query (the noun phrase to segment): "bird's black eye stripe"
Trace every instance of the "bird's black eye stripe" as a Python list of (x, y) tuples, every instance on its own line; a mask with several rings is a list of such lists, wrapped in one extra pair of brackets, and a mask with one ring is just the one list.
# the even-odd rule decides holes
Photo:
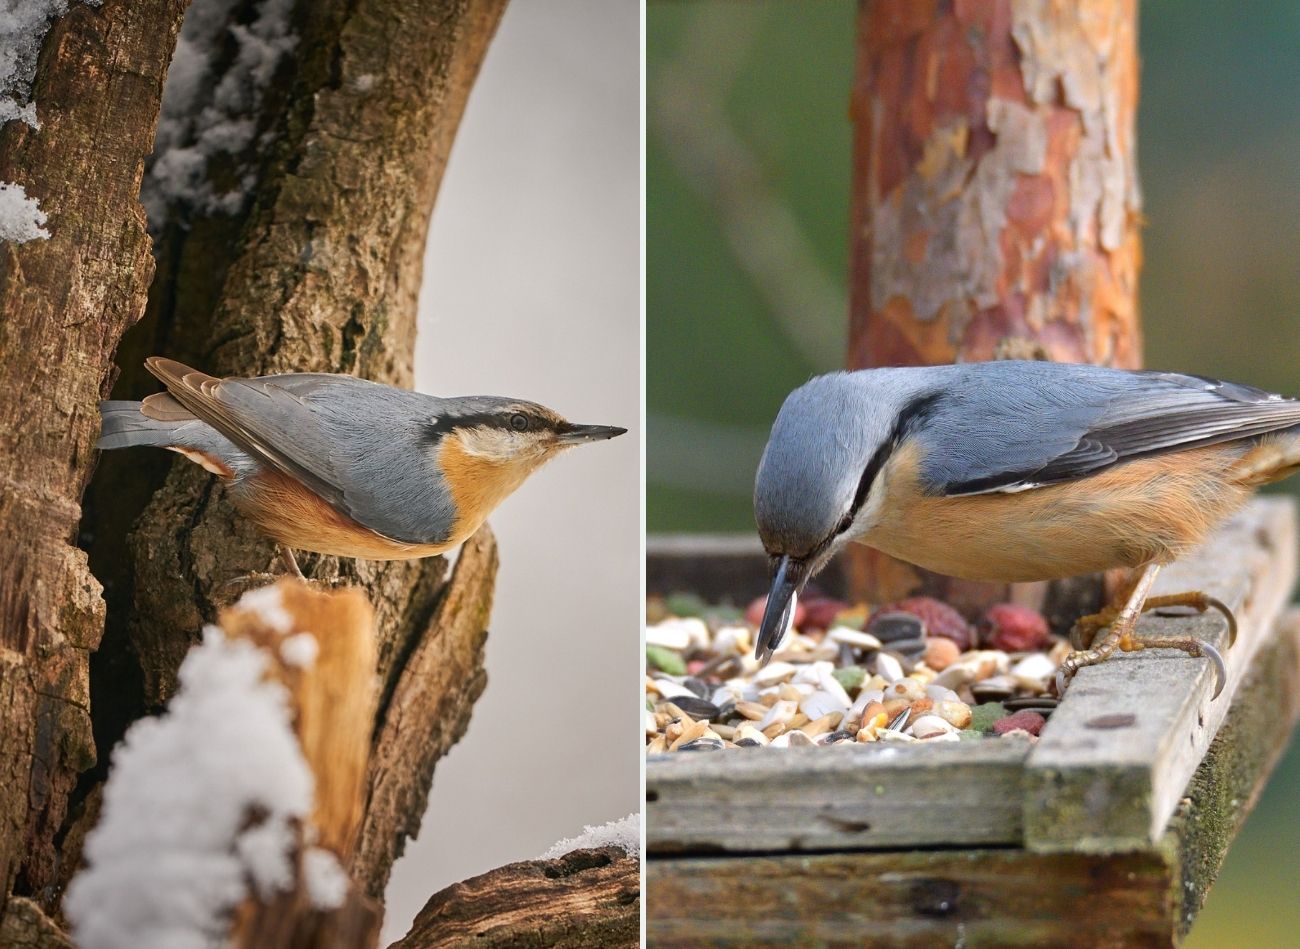
[(480, 428), (494, 428), (523, 432), (537, 427), (539, 420), (524, 413), (517, 412), (509, 414), (489, 413), (476, 413), (435, 418), (425, 425), (425, 433), (430, 441), (437, 441), (447, 434), (459, 429)]
[(904, 406), (897, 416), (889, 437), (880, 444), (863, 470), (850, 508), (835, 530), (835, 537), (848, 530), (869, 495), (870, 490), (881, 470), (913, 426), (924, 419), (934, 408), (943, 394), (936, 392), (914, 398)]

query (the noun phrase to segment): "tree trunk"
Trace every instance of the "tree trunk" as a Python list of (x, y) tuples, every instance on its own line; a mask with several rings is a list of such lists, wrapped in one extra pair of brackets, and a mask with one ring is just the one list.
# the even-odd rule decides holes
[[(149, 316), (133, 340), (130, 396), (144, 392), (138, 361), (151, 352), (178, 351), (210, 373), (248, 375), (287, 371), (339, 371), (400, 385), (411, 385), (417, 302), (428, 221), (466, 99), (506, 0), (364, 0), (352, 6), (301, 3), (295, 15), (296, 52), (277, 74), (278, 97), (264, 99), (257, 126), (276, 130), (275, 144), (259, 166), (257, 186), (239, 225), (216, 214), (191, 214), (182, 224), (169, 223), (161, 239), (162, 265), (151, 296)], [(95, 534), (101, 556), (93, 558), (123, 590), (123, 612), (110, 611), (110, 628), (92, 698), (105, 708), (101, 749), (118, 739), (127, 723), (170, 697), (180, 661), (218, 609), (241, 592), (238, 577), (265, 570), (274, 562), (273, 546), (235, 513), (215, 479), (193, 465), (138, 457), (115, 457), (94, 498)], [(473, 648), (477, 687), (459, 693), (445, 750), (464, 730), (473, 700), (483, 691), (481, 651), (495, 565), (494, 553), (475, 615), (483, 625), (448, 635), (436, 625), (435, 608), (446, 594), (446, 564), (442, 558), (382, 563), (309, 555), (302, 562), (308, 575), (362, 585), (377, 611), (382, 715), (410, 656), (428, 639), (446, 635), (442, 648)], [(378, 897), (407, 834), (418, 828), (434, 762), (431, 757), (420, 767), (421, 792), (406, 799), (418, 812), (386, 815), (403, 828), (380, 831), (391, 838), (382, 864), (368, 863), (362, 876)], [(137, 479), (162, 483), (153, 493), (119, 485)], [(411, 724), (427, 735), (446, 723), (431, 717)], [(421, 710), (429, 716), (449, 710), (431, 705)], [(123, 536), (133, 519), (134, 525), (122, 557)], [(490, 531), (478, 543), (492, 546)]]
[[(99, 7), (75, 5), (48, 31), (33, 88), (41, 128), (11, 120), (0, 131), (0, 180), (22, 182), (48, 215), (49, 240), (0, 244), (0, 483), (0, 529), (6, 538), (0, 558), (0, 831), (0, 933), (13, 935), (7, 905), (11, 894), (29, 895), (47, 909), (60, 868), (59, 836), (78, 774), (96, 761), (89, 709), (88, 658), (100, 641), (105, 616), (98, 583), (89, 571), (85, 554), (74, 546), (83, 491), (94, 464), (98, 400), (108, 394), (113, 374), (112, 356), (123, 331), (142, 314), (154, 267), (138, 195), (143, 163), (150, 152), (166, 69), (184, 6), (183, 0), (107, 0)], [(20, 901), (25, 927), (37, 932), (35, 904)]]
[[(158, 278), (139, 198), (184, 0), (105, 0), (101, 7), (74, 5), (46, 36), (33, 92), (42, 128), (9, 121), (0, 132), (0, 180), (22, 182), (49, 215), (50, 240), (0, 246), (0, 372), (9, 407), (0, 424), (0, 523), (11, 538), (0, 558), (0, 701), (0, 872), (16, 911), (0, 918), (0, 939), (33, 932), (53, 946), (62, 890), (79, 862), (83, 838), (96, 819), (109, 751), (132, 721), (159, 708), (175, 688), (177, 666), (201, 629), (240, 590), (228, 581), (269, 566), (272, 548), (236, 516), (212, 476), (158, 452), (121, 452), (107, 457), (81, 511), (79, 504), (96, 460), (97, 402), (110, 394), (114, 353), (127, 327), (148, 313), (123, 344), (118, 398), (148, 393), (139, 363), (151, 352), (179, 356), (212, 373), (245, 375), (281, 371), (339, 371), (409, 386), (412, 380), (416, 306), (428, 220), (457, 124), (506, 0), (371, 0), (297, 4), (289, 24), (296, 40), (251, 117), (258, 131), (245, 153), (212, 162), (212, 180), (251, 168), (249, 201), (228, 213), (175, 210), (157, 236)], [(483, 685), (482, 652), (496, 562), (493, 538), (485, 529), (466, 547), (454, 579), (441, 558), (385, 564), (308, 557), (308, 572), (362, 585), (376, 609), (379, 682), (371, 768), (411, 769), (381, 807), (361, 817), (365, 839), (385, 842), (353, 860), (357, 884), (377, 897), (407, 835), (419, 826), (435, 759), (460, 737)], [(421, 695), (411, 677), (441, 660), (463, 675), (442, 695)], [(404, 735), (440, 735), (425, 753), (400, 763), (383, 755), (409, 753), (411, 738), (395, 738), (388, 711), (399, 706)], [(215, 32), (227, 38), (260, 9), (258, 0), (239, 0)], [(235, 58), (229, 45), (217, 56), (214, 84)], [(366, 800), (381, 778), (365, 776)]]
[[(1138, 85), (1135, 0), (1002, 0), (981, 4), (877, 0), (860, 6), (857, 70), (851, 113), (855, 122), (849, 367), (931, 364), (1004, 358), (1039, 358), (1134, 368), (1141, 362), (1137, 301), (1140, 210), (1134, 131)], [(864, 548), (853, 558), (851, 588), (872, 603), (893, 600), (920, 588), (971, 609), (1008, 595), (1006, 587), (943, 580)]]

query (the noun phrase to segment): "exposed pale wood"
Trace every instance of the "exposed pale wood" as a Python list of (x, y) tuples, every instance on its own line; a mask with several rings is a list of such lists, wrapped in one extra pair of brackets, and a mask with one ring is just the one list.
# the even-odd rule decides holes
[(1022, 771), (1029, 744), (1016, 739), (906, 746), (880, 744), (780, 750), (755, 748), (713, 753), (676, 753), (648, 759), (646, 772), (647, 850), (650, 854), (829, 850), (937, 845), (1015, 844), (1022, 838)]
[[(259, 613), (234, 606), (222, 611), (218, 622), (231, 639), (246, 638), (263, 648), (271, 658), (274, 674), (289, 689), (294, 717), (294, 729), (315, 779), (312, 823), (317, 831), (317, 843), (331, 850), (346, 863), (353, 850), (364, 801), (365, 777), (378, 698), (373, 670), (375, 665), (375, 621), (373, 609), (359, 588), (346, 588), (325, 592), (312, 589), (302, 582), (286, 579), (274, 585), (293, 623), (290, 634), (269, 627)], [(315, 660), (304, 668), (286, 661), (281, 648), (286, 636), (306, 630), (315, 640), (319, 650)]]
[[(318, 593), (299, 581), (283, 580), (275, 588), (290, 619), (288, 630), (269, 626), (263, 611), (238, 607), (222, 611), (218, 622), (230, 638), (251, 640), (268, 656), (268, 674), (283, 683), (288, 691), (294, 730), (314, 779), (314, 798), (310, 826), (299, 828), (298, 861), (307, 846), (319, 846), (333, 853), (346, 868), (362, 817), (365, 772), (376, 703), (374, 610), (358, 588)], [(376, 945), (383, 912), (355, 881), (340, 908), (324, 912), (312, 906), (300, 877), (295, 889), (267, 902), (250, 897), (237, 911), (231, 944), (249, 949), (273, 946), (363, 947)], [(284, 644), (287, 637), (303, 633), (313, 636), (319, 649), (315, 660), (304, 668), (285, 659)]]
[[(1141, 365), (1137, 280), (1141, 259), (1135, 125), (1138, 84), (1137, 0), (1016, 0), (947, 4), (909, 0), (876, 0), (859, 5), (855, 82), (851, 110), (854, 127), (848, 364), (850, 368), (1038, 357), (1132, 368)], [(1007, 584), (980, 584), (940, 577), (867, 548), (853, 549), (851, 587), (856, 597), (884, 603), (916, 591), (931, 592), (970, 613), (1008, 596)]]
[[(1157, 580), (1156, 594), (1199, 589), (1221, 598), (1236, 614), (1240, 630), (1236, 645), (1228, 651), (1225, 624), (1218, 613), (1175, 618), (1146, 614), (1137, 627), (1140, 636), (1194, 635), (1219, 646), (1227, 661), (1229, 678), (1220, 698), (1212, 701), (1214, 674), (1208, 662), (1163, 649), (1121, 656), (1079, 672), (1027, 762), (1025, 830), (1027, 847), (1038, 850), (1101, 851), (1140, 848), (1160, 835), (1228, 711), (1232, 699), (1295, 584), (1297, 538), (1292, 500), (1262, 497), (1222, 527), (1198, 553), (1166, 569)], [(1133, 726), (1098, 730), (1087, 723), (1102, 714), (1134, 714)]]
[(655, 858), (647, 861), (646, 884), (648, 944), (652, 946), (781, 945), (878, 945), (926, 947), (941, 945), (1174, 946), (1190, 928), (1231, 841), (1247, 817), (1279, 756), (1300, 710), (1300, 612), (1290, 612), (1257, 655), (1254, 667), (1160, 842), (1137, 852), (1114, 854), (1033, 853), (1019, 848), (866, 852), (802, 855)]
[(471, 944), (488, 949), (524, 946), (549, 947), (631, 947), (639, 944), (640, 886), (639, 860), (616, 847), (574, 851), (556, 859), (513, 863), (451, 886), (434, 895), (417, 916), (408, 934), (390, 949), (434, 949)]
[(70, 939), (54, 922), (44, 915), (38, 904), (27, 897), (11, 897), (6, 904), (4, 916), (0, 921), (0, 945), (12, 949), (75, 949)]
[(486, 524), (462, 547), (451, 579), (424, 633), (401, 668), (401, 674), (379, 713), (368, 772), (365, 816), (351, 870), (353, 875), (375, 898), (381, 897), (393, 863), (403, 852), (406, 838), (416, 836), (425, 810), (435, 762), (465, 734), (473, 704), (487, 685), (483, 659), (498, 561), (496, 542)]
[[(1219, 700), (1210, 702), (1213, 676), (1207, 662), (1166, 651), (1123, 656), (1081, 671), (1031, 752), (993, 740), (939, 746), (847, 747), (784, 750), (758, 749), (658, 756), (647, 761), (647, 845), (650, 853), (838, 849), (858, 847), (1025, 843), (1040, 849), (1130, 849), (1145, 846), (1161, 832), (1228, 709), (1235, 690), (1278, 615), (1296, 577), (1294, 504), (1285, 498), (1257, 498), (1200, 549), (1169, 569), (1163, 591), (1200, 586), (1237, 609), (1240, 640), (1228, 655), (1230, 682)], [(1167, 635), (1222, 636), (1223, 621), (1214, 612), (1202, 617), (1143, 617), (1141, 631)], [(1134, 711), (1134, 726), (1100, 731), (1085, 724), (1100, 715)]]
[(74, 4), (53, 22), (44, 42), (32, 89), (41, 128), (10, 120), (0, 131), (0, 181), (21, 183), (48, 216), (49, 240), (0, 244), (0, 535), (0, 750), (0, 917), (10, 891), (29, 894), (49, 913), (57, 899), (58, 840), (78, 774), (96, 761), (89, 706), (88, 655), (100, 642), (105, 613), (99, 585), (76, 546), (81, 497), (94, 465), (93, 444), (98, 431), (96, 404), (112, 384), (112, 353), (122, 333), (143, 311), (153, 263), (137, 196), (143, 161), (150, 150), (163, 79), (185, 0), (107, 0), (101, 5)]

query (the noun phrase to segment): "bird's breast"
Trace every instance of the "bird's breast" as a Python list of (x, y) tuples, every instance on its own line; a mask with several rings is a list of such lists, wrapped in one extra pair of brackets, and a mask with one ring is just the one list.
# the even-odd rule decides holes
[(444, 439), (439, 451), (438, 460), (444, 483), (453, 500), (456, 514), (451, 530), (452, 542), (458, 543), (473, 534), (495, 508), (520, 486), (545, 459), (498, 459), (468, 451), (455, 436)]
[(268, 468), (240, 479), (232, 488), (231, 495), (236, 507), (264, 533), (276, 541), (292, 548), (345, 557), (375, 560), (400, 560), (421, 558), (445, 552), (459, 542), (454, 540), (432, 544), (408, 544), (383, 535), (365, 526), (348, 516), (293, 478)]
[(878, 518), (858, 540), (898, 558), (944, 575), (968, 579), (1018, 582), (1052, 579), (1170, 560), (1201, 541), (1209, 531), (1247, 499), (1251, 491), (1227, 475), (1241, 456), (1243, 446), (1232, 444), (1157, 455), (1125, 462), (1083, 479), (1015, 492), (950, 497), (927, 494), (921, 485), (918, 450), (911, 443), (898, 451), (883, 473), (885, 494)]

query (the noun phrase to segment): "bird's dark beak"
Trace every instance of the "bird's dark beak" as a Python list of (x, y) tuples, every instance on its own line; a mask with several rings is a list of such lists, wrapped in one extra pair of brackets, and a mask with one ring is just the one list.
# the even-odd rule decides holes
[(626, 433), (627, 429), (619, 427), (594, 425), (578, 425), (572, 424), (558, 433), (556, 441), (562, 445), (573, 445), (609, 439)]
[(789, 625), (795, 602), (795, 597), (806, 577), (806, 567), (803, 561), (795, 560), (787, 556), (781, 556), (778, 561), (755, 645), (755, 657), (762, 664), (766, 664), (781, 642)]

